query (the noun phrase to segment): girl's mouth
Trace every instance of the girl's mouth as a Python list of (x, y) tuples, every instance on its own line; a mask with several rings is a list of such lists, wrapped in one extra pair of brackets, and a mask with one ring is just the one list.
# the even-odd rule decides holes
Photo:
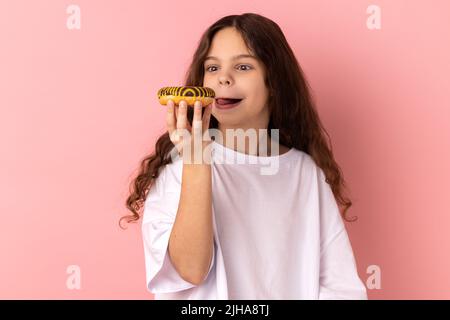
[(243, 99), (225, 98), (215, 98), (216, 106), (219, 109), (230, 109), (235, 107), (238, 106)]

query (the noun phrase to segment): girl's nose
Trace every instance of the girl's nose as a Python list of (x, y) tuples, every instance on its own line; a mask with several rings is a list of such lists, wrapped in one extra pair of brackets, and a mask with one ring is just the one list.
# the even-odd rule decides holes
[(227, 85), (231, 84), (231, 82), (228, 78), (222, 77), (220, 78), (219, 79), (219, 83), (222, 85)]

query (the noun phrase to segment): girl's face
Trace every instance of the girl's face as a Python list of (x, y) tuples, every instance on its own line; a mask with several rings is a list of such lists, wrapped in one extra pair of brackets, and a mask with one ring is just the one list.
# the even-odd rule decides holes
[(269, 110), (267, 105), (268, 93), (264, 80), (265, 76), (265, 69), (263, 64), (255, 57), (238, 57), (241, 55), (247, 55), (254, 56), (249, 52), (243, 39), (239, 33), (235, 28), (228, 27), (218, 31), (214, 37), (206, 59), (204, 63), (204, 86), (212, 88), (216, 94), (216, 98), (235, 98), (242, 99), (238, 105), (232, 108), (226, 109), (220, 108), (217, 99), (213, 102), (212, 113), (219, 123), (219, 129), (223, 130), (229, 128), (236, 129), (240, 128), (245, 130), (249, 128), (260, 129), (267, 128), (269, 120)]

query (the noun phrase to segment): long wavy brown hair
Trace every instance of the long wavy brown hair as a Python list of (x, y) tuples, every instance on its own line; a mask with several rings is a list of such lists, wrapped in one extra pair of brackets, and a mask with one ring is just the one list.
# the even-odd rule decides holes
[[(220, 30), (227, 27), (234, 27), (238, 30), (247, 45), (266, 67), (266, 74), (265, 83), (271, 94), (268, 99), (270, 118), (268, 126), (268, 136), (271, 129), (279, 129), (279, 143), (290, 148), (295, 148), (309, 154), (323, 171), (340, 208), (340, 213), (346, 221), (355, 221), (356, 217), (349, 219), (346, 214), (352, 203), (343, 193), (346, 186), (342, 173), (334, 158), (330, 137), (321, 122), (311, 95), (309, 86), (302, 70), (280, 27), (273, 21), (263, 16), (252, 13), (225, 16), (210, 26), (202, 35), (189, 67), (185, 76), (184, 86), (203, 86), (204, 70), (204, 60), (208, 52), (214, 36)], [(120, 227), (122, 220), (135, 223), (140, 217), (140, 212), (144, 204), (148, 192), (164, 166), (173, 161), (169, 155), (174, 146), (167, 131), (157, 139), (154, 152), (142, 159), (136, 178), (130, 183), (130, 193), (126, 201), (126, 206), (133, 214), (124, 216), (119, 221)], [(211, 114), (209, 128), (218, 128), (218, 120)], [(193, 113), (193, 108), (188, 108), (188, 120), (192, 125)]]

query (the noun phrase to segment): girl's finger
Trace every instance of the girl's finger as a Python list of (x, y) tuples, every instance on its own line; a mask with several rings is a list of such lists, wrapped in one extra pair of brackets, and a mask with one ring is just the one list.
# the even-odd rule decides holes
[(193, 124), (193, 128), (196, 129), (201, 129), (202, 121), (202, 106), (201, 101), (197, 101), (194, 103), (194, 107)]
[(197, 100), (194, 104), (194, 113), (193, 120), (196, 121), (201, 121), (202, 119), (202, 105), (201, 101)]
[(183, 99), (179, 104), (179, 108), (177, 117), (177, 121), (176, 125), (177, 129), (186, 129), (187, 127), (186, 122), (187, 124), (187, 104)]
[[(175, 119), (177, 120), (178, 115), (179, 107), (178, 105), (175, 105)], [(188, 121), (186, 121), (187, 128), (190, 132), (192, 128), (190, 122)]]
[(166, 122), (169, 134), (170, 135), (172, 135), (172, 132), (175, 130), (176, 126), (176, 121), (174, 108), (174, 104), (172, 100), (169, 100), (167, 103), (167, 107)]

